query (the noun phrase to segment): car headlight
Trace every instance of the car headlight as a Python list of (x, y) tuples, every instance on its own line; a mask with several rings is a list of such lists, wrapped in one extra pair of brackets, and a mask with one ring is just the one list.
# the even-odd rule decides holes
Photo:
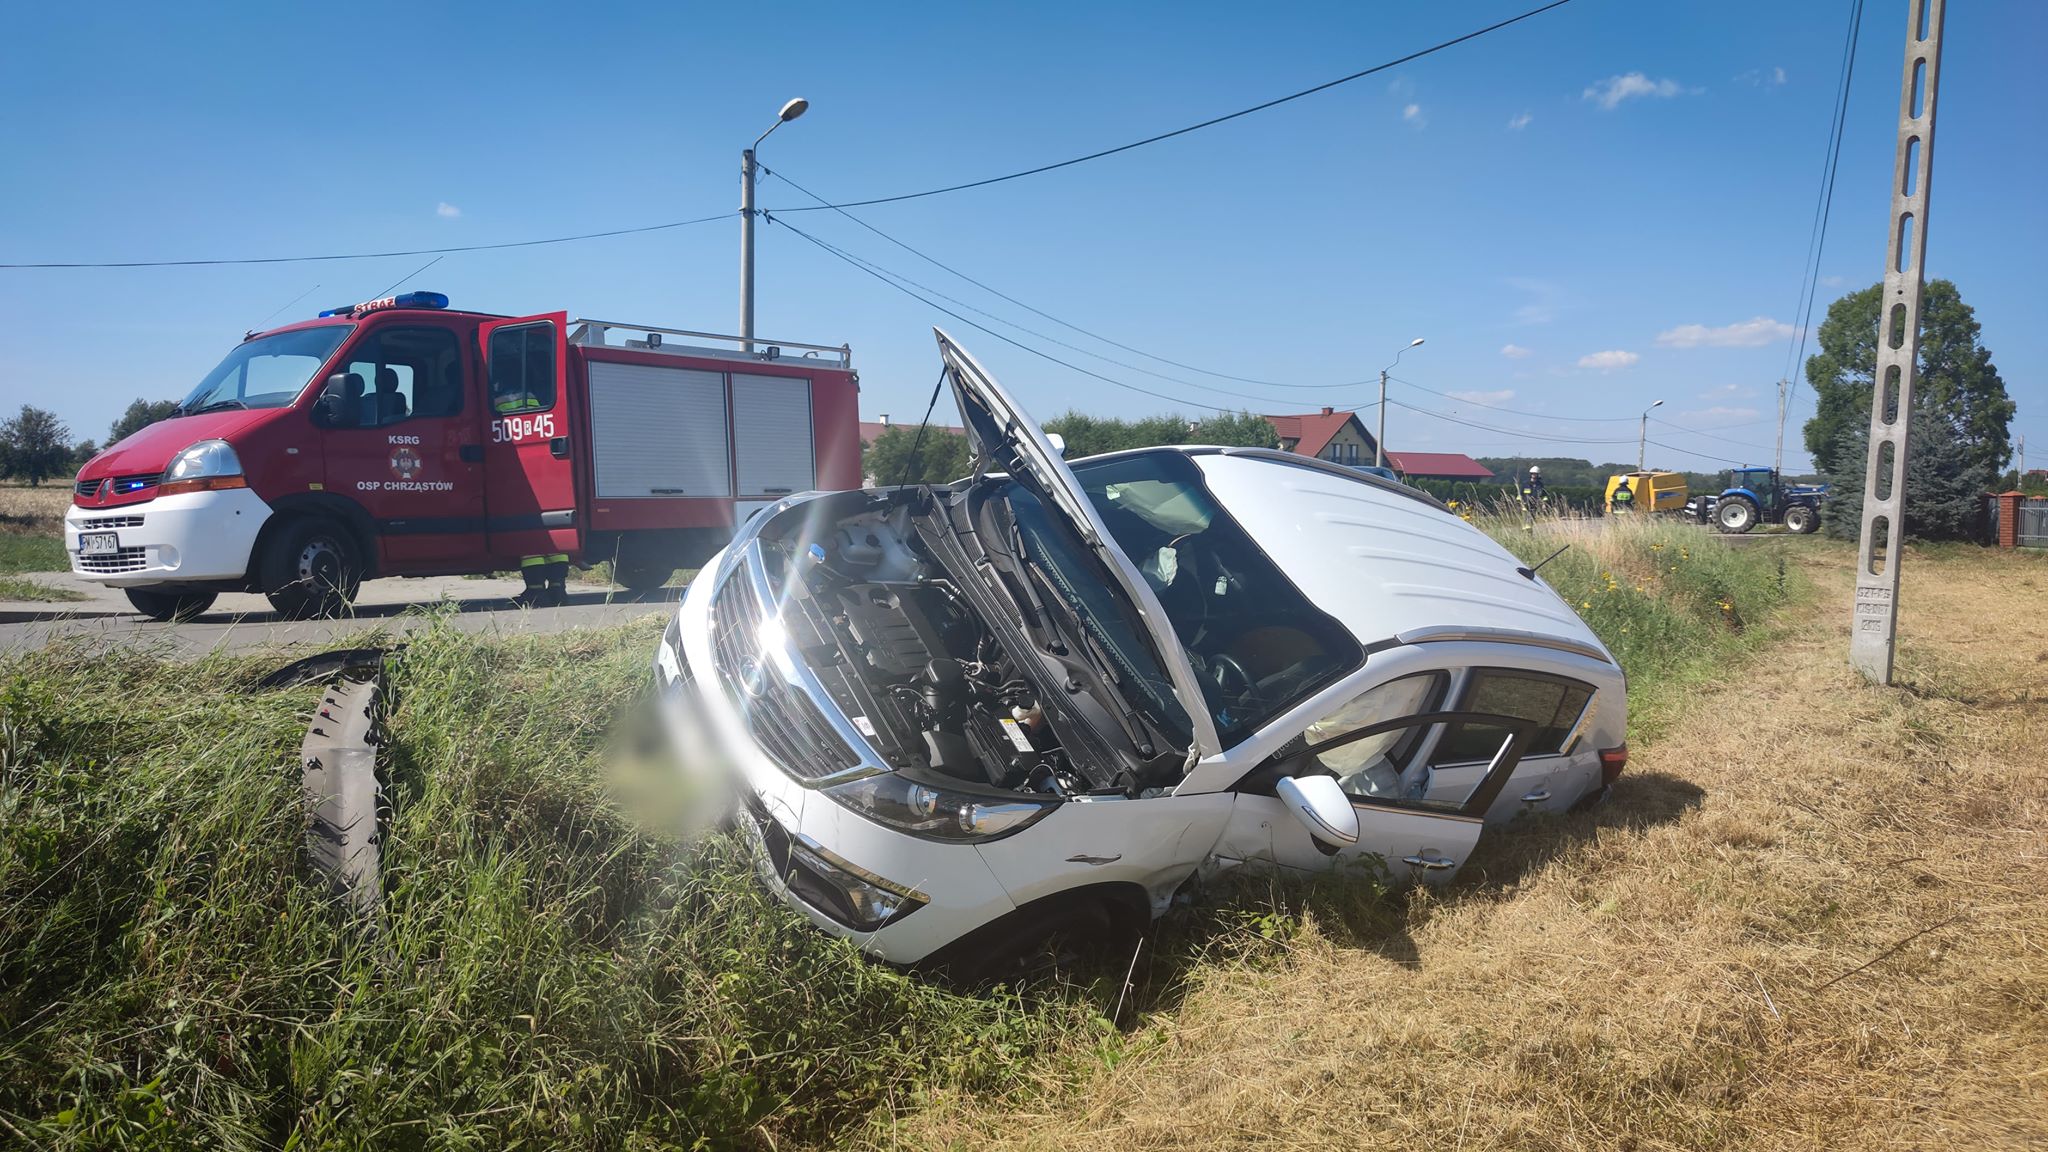
[(163, 474), (158, 490), (159, 496), (185, 492), (247, 487), (238, 457), (230, 444), (221, 439), (210, 439), (193, 443), (173, 457)]
[(898, 773), (884, 773), (854, 780), (824, 790), (827, 795), (865, 817), (924, 838), (954, 842), (968, 842), (985, 840), (1013, 833), (1044, 817), (1061, 802), (1056, 798), (1030, 798), (1019, 795), (1002, 798), (960, 792), (919, 782)]

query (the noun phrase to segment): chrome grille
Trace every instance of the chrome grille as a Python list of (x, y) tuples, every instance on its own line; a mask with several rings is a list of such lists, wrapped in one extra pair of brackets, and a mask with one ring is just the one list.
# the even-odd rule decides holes
[(811, 781), (859, 766), (859, 759), (834, 730), (815, 703), (783, 680), (780, 673), (766, 663), (759, 649), (758, 631), (762, 616), (761, 605), (744, 570), (725, 583), (713, 605), (714, 659), (726, 690), (740, 708), (751, 733), (778, 764), (792, 775)]
[(136, 514), (87, 518), (82, 521), (81, 530), (85, 531), (141, 527), (144, 523), (144, 516)]
[(142, 547), (122, 547), (115, 553), (76, 558), (76, 563), (80, 571), (98, 574), (117, 574), (142, 570), (147, 567), (147, 549)]

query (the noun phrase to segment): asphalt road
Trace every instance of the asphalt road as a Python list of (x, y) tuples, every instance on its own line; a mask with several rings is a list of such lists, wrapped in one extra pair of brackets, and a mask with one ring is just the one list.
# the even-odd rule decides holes
[(640, 599), (604, 586), (570, 584), (569, 603), (557, 608), (525, 609), (509, 602), (523, 587), (517, 580), (445, 578), (375, 580), (363, 585), (352, 616), (331, 620), (294, 621), (278, 618), (263, 597), (251, 594), (224, 594), (207, 613), (183, 623), (158, 623), (136, 614), (122, 593), (61, 573), (38, 573), (28, 578), (49, 586), (71, 588), (89, 596), (86, 600), (58, 603), (0, 601), (0, 652), (40, 648), (55, 639), (83, 637), (97, 643), (138, 645), (176, 655), (195, 656), (218, 650), (233, 652), (331, 646), (353, 637), (401, 633), (420, 626), (425, 616), (411, 609), (445, 603), (454, 607), (453, 627), (478, 633), (548, 633), (609, 626), (672, 610), (676, 588)]

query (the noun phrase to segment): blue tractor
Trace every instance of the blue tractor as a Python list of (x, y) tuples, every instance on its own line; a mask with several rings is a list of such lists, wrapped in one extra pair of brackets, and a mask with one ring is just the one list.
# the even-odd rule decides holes
[(1760, 523), (1782, 523), (1790, 533), (1807, 534), (1818, 530), (1820, 505), (1829, 490), (1827, 485), (1786, 485), (1775, 468), (1753, 467), (1730, 470), (1728, 487), (1711, 502), (1711, 518), (1723, 533), (1744, 534)]

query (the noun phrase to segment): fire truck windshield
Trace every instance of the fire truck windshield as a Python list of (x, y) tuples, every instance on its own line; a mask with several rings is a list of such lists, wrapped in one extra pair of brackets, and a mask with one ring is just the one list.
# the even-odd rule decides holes
[(354, 327), (349, 323), (296, 330), (246, 341), (231, 352), (177, 407), (180, 414), (235, 408), (272, 408), (290, 405)]

